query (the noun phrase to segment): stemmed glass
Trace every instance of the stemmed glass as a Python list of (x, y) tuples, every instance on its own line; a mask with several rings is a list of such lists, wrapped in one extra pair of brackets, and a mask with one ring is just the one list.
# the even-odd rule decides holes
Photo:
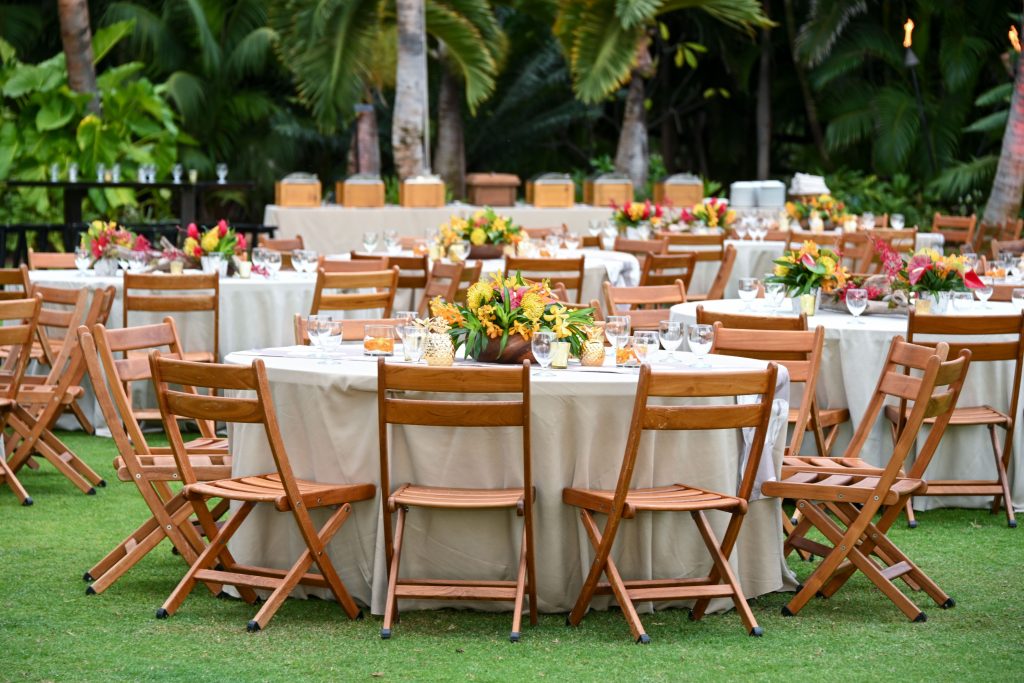
[(785, 285), (777, 282), (770, 282), (765, 284), (765, 298), (771, 314), (777, 314), (780, 307), (785, 297)]
[(613, 348), (616, 344), (616, 339), (621, 336), (629, 336), (630, 328), (630, 320), (628, 316), (608, 316), (604, 328), (606, 337)]
[(225, 184), (227, 179), (228, 171), (228, 165), (222, 162), (217, 164), (216, 167), (217, 182), (220, 184)]
[(982, 309), (989, 309), (988, 301), (992, 296), (994, 291), (993, 289), (991, 277), (981, 277), (980, 280), (983, 286), (974, 290), (976, 296), (982, 303)]
[(661, 345), (669, 352), (668, 362), (673, 363), (679, 362), (675, 355), (676, 351), (682, 343), (683, 337), (684, 323), (677, 321), (666, 320), (659, 323), (659, 329), (658, 333)]
[(866, 289), (860, 288), (852, 288), (847, 290), (845, 295), (847, 307), (850, 312), (854, 317), (854, 325), (864, 325), (863, 321), (858, 317), (866, 310), (868, 301), (868, 294)]
[(280, 252), (268, 249), (265, 252), (265, 266), (267, 269), (271, 279), (275, 278), (282, 265), (282, 258)]
[(966, 250), (961, 253), (964, 260), (965, 267), (970, 270), (976, 270), (978, 262), (978, 257), (976, 253), (971, 250)]
[(269, 277), (269, 273), (267, 270), (266, 256), (268, 250), (263, 247), (257, 247), (252, 250), (251, 257), (253, 266), (259, 270), (265, 277)]
[(588, 224), (588, 232), (592, 237), (596, 237), (600, 235), (603, 230), (602, 222), (596, 219), (591, 219)]
[(362, 244), (365, 252), (369, 253), (373, 253), (377, 246), (379, 238), (378, 233), (369, 231), (363, 233)]
[(744, 303), (743, 311), (749, 311), (752, 309), (752, 301), (756, 298), (759, 282), (757, 278), (749, 277), (739, 278), (738, 285), (738, 293), (739, 297)]
[(410, 311), (398, 311), (393, 313), (392, 318), (396, 319), (395, 331), (399, 339), (404, 343), (404, 332), (407, 326), (412, 324), (416, 317), (416, 311)]
[(392, 255), (398, 255), (401, 251), (401, 246), (400, 239), (396, 230), (385, 230), (383, 234), (384, 246), (387, 254)]
[(310, 341), (311, 346), (316, 350), (315, 356), (322, 361), (326, 360), (323, 350), (322, 335), (325, 331), (329, 334), (329, 323), (333, 321), (333, 317), (329, 315), (319, 315), (313, 314), (306, 317), (306, 331)]
[(659, 333), (654, 331), (647, 330), (635, 332), (633, 346), (638, 362), (650, 364), (655, 353), (659, 345)]
[(897, 230), (902, 230), (905, 225), (905, 218), (903, 214), (897, 213), (893, 213), (890, 217), (890, 225), (892, 229)]
[(148, 264), (148, 255), (143, 251), (133, 251), (129, 254), (128, 263), (128, 270), (132, 273), (142, 273), (146, 268)]
[(734, 229), (739, 240), (743, 241), (748, 233), (749, 227), (746, 216), (744, 218), (736, 222)]
[(707, 368), (711, 366), (703, 358), (710, 352), (714, 339), (714, 330), (713, 326), (705, 324), (696, 324), (689, 327), (688, 342), (691, 351), (697, 358), (697, 362), (693, 367), (702, 368)]
[(552, 344), (555, 340), (555, 333), (548, 331), (539, 331), (533, 334), (531, 345), (533, 355), (541, 367), (541, 371), (536, 376), (553, 375), (547, 369), (551, 362), (551, 358)]
[(92, 262), (91, 252), (88, 248), (79, 246), (75, 248), (75, 265), (79, 272), (79, 276), (85, 276)]
[(581, 244), (581, 240), (579, 236), (572, 233), (566, 233), (564, 237), (564, 244), (566, 249), (570, 252), (575, 252), (579, 250)]
[(296, 249), (291, 252), (291, 258), (292, 266), (296, 272), (303, 273), (310, 272), (315, 269), (315, 265), (318, 259), (318, 255), (315, 251), (302, 249)]
[(561, 236), (557, 234), (550, 234), (545, 237), (545, 244), (552, 257), (557, 256), (557, 252), (561, 247)]

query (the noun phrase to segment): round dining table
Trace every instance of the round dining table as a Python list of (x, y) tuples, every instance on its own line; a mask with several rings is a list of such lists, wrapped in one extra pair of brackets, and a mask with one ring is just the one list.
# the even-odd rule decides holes
[[(844, 312), (822, 309), (808, 319), (808, 327), (822, 326), (825, 330), (825, 341), (816, 395), (822, 408), (849, 408), (852, 423), (843, 426), (831, 455), (841, 455), (868, 404), (893, 337), (907, 334), (907, 317), (903, 315), (862, 315), (859, 320)], [(996, 472), (987, 428), (979, 426), (949, 426), (925, 474), (926, 479), (995, 480)], [(958, 405), (964, 406), (989, 405), (1003, 412), (1008, 411), (1013, 383), (1013, 364), (1008, 361), (972, 362)], [(671, 318), (688, 324), (696, 323), (696, 306), (701, 305), (708, 311), (762, 315), (793, 315), (789, 299), (778, 312), (767, 310), (763, 299), (755, 301), (752, 308), (737, 298), (713, 301), (678, 304), (671, 309)], [(893, 450), (888, 423), (879, 418), (860, 456), (875, 464), (884, 465)], [(1014, 450), (1009, 472), (1016, 509), (1024, 502), (1024, 475), (1018, 474), (1024, 464), (1024, 431), (1018, 427), (1014, 435)], [(914, 497), (915, 510), (942, 507), (987, 507), (992, 498), (953, 496), (945, 497)], [(1020, 310), (1010, 303), (988, 302), (987, 306), (975, 300), (969, 310), (951, 315), (1020, 315)], [(813, 439), (805, 438), (801, 451), (809, 454), (814, 452)], [(927, 431), (925, 426), (917, 446), (922, 445)], [(911, 452), (906, 467), (914, 461)]]
[[(573, 605), (591, 561), (591, 548), (575, 510), (561, 502), (565, 486), (614, 488), (629, 428), (638, 375), (636, 369), (608, 367), (584, 368), (572, 363), (568, 369), (531, 377), (531, 449), (536, 496), (535, 527), (538, 603), (543, 612), (566, 612)], [(345, 346), (328, 362), (315, 358), (310, 347), (290, 347), (229, 354), (226, 362), (245, 365), (261, 357), (266, 367), (284, 443), (296, 477), (322, 482), (379, 482), (379, 446), (377, 432), (376, 360), (363, 355), (361, 346)], [(518, 560), (521, 521), (507, 511), (455, 512), (417, 509), (408, 516), (401, 569), (410, 575), (454, 578), (513, 579)], [(412, 480), (427, 485), (504, 487), (522, 485), (520, 435), (514, 428), (447, 428), (392, 425), (390, 437), (393, 485)], [(680, 482), (735, 493), (746, 449), (735, 431), (692, 431), (643, 435), (634, 486)], [(622, 525), (612, 554), (627, 577), (703, 576), (712, 562), (688, 515), (643, 515)], [(376, 499), (353, 505), (353, 514), (329, 546), (330, 555), (351, 593), (378, 614), (384, 610), (386, 582), (379, 490)], [(779, 500), (757, 499), (752, 502), (731, 560), (748, 598), (794, 587), (794, 578), (783, 561)], [(257, 508), (235, 536), (229, 548), (238, 562), (288, 568), (304, 547), (291, 517)], [(262, 426), (233, 424), (230, 435), (235, 477), (273, 471), (273, 463)], [(781, 465), (784, 439), (775, 439), (788, 411), (788, 375), (780, 370), (770, 438), (757, 478), (775, 478)], [(712, 359), (708, 372), (766, 367), (761, 361), (723, 357)], [(655, 371), (697, 372), (692, 366), (664, 362), (664, 352), (654, 358)], [(717, 534), (724, 531), (728, 515), (711, 511), (709, 518)], [(508, 610), (504, 603), (470, 603), (473, 608)], [(403, 608), (438, 607), (438, 603), (403, 601)], [(712, 608), (728, 609), (732, 603), (720, 599)], [(389, 362), (402, 363), (400, 348)], [(606, 598), (594, 603), (599, 609), (609, 604)]]

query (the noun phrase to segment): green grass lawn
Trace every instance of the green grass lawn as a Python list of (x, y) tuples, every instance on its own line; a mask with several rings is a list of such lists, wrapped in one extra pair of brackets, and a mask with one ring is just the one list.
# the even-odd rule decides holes
[[(71, 433), (67, 442), (112, 483), (92, 498), (82, 495), (47, 465), (21, 477), (37, 504), (23, 509), (4, 486), (0, 496), (0, 680), (66, 680), (85, 681), (159, 679), (216, 680), (507, 680), (515, 678), (655, 680), (748, 678), (752, 679), (843, 680), (1024, 680), (1024, 601), (1021, 597), (1024, 531), (1007, 529), (1004, 517), (973, 510), (943, 510), (920, 514), (920, 528), (910, 531), (900, 522), (892, 537), (958, 602), (955, 609), (943, 611), (919, 594), (914, 597), (930, 616), (926, 624), (911, 623), (860, 575), (829, 601), (815, 600), (793, 619), (779, 615), (788, 594), (766, 595), (754, 601), (754, 612), (766, 632), (761, 639), (747, 637), (735, 613), (715, 614), (693, 624), (684, 610), (668, 610), (644, 617), (653, 644), (635, 646), (618, 611), (590, 613), (579, 628), (567, 628), (564, 615), (542, 615), (538, 628), (525, 627), (521, 643), (508, 643), (510, 616), (447, 610), (405, 613), (392, 641), (378, 639), (379, 616), (351, 623), (333, 602), (288, 601), (264, 632), (249, 635), (244, 628), (255, 609), (237, 600), (218, 600), (199, 587), (173, 618), (158, 622), (153, 614), (182, 575), (183, 565), (166, 542), (101, 596), (86, 596), (81, 575), (143, 519), (145, 508), (133, 487), (117, 482), (111, 467), (112, 442)], [(794, 571), (805, 578), (813, 565), (792, 559)]]

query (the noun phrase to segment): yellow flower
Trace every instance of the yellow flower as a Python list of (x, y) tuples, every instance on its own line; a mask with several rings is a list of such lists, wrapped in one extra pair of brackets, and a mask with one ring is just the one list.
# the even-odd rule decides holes
[(453, 326), (462, 326), (464, 322), (463, 316), (456, 307), (443, 301), (441, 297), (439, 295), (430, 301), (431, 314), (441, 318)]
[(214, 226), (201, 237), (201, 245), (204, 251), (209, 252), (215, 251), (220, 241), (219, 230)]
[(493, 339), (502, 336), (503, 332), (502, 328), (494, 322), (495, 317), (494, 308), (490, 305), (483, 305), (475, 313), (482, 324), (488, 337)]
[(537, 322), (544, 313), (545, 305), (545, 301), (540, 295), (535, 292), (528, 292), (523, 295), (520, 305), (524, 315), (532, 322)]
[(184, 242), (183, 246), (183, 250), (187, 256), (194, 256), (199, 244), (195, 239), (191, 237), (187, 237)]
[(476, 211), (472, 214), (472, 218), (474, 222), (483, 219), (485, 216), (485, 211), (481, 209)]
[(470, 310), (475, 312), (484, 304), (491, 300), (494, 290), (490, 284), (483, 282), (476, 282), (468, 288), (467, 295), (467, 306)]
[(827, 256), (822, 256), (820, 260), (820, 264), (824, 266), (825, 270), (825, 275), (830, 276), (834, 275), (836, 270), (836, 263), (831, 257)]
[(499, 232), (503, 233), (507, 230), (508, 224), (507, 219), (501, 216), (499, 216), (494, 219), (491, 226), (493, 230)]
[(559, 339), (568, 337), (572, 334), (567, 325), (568, 321), (568, 317), (567, 309), (563, 306), (556, 305), (551, 307), (549, 314), (543, 316), (543, 319), (549, 323), (549, 327)]
[(470, 234), (470, 242), (474, 245), (483, 245), (487, 239), (487, 235), (486, 231), (481, 228), (474, 228)]
[(780, 264), (776, 264), (774, 268), (774, 275), (778, 277), (785, 277), (789, 272), (789, 267)]
[(517, 320), (513, 322), (513, 326), (511, 333), (515, 334), (518, 333), (524, 340), (529, 341), (535, 332), (539, 330), (539, 322), (535, 322), (531, 325), (522, 322)]

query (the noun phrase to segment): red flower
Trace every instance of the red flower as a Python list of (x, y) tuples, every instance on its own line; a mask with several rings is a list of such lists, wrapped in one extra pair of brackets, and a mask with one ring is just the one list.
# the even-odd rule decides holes
[(187, 236), (198, 240), (200, 237), (199, 231), (195, 223), (190, 223), (187, 228)]
[(973, 270), (969, 270), (963, 273), (963, 279), (966, 286), (970, 289), (977, 289), (982, 288), (985, 286), (977, 274)]
[(225, 219), (221, 219), (217, 224), (219, 236), (224, 237), (227, 233), (228, 229), (228, 225)]
[(655, 205), (655, 216), (659, 218), (663, 216), (663, 207), (659, 205)]
[(815, 265), (815, 258), (810, 254), (808, 253), (803, 255), (801, 259), (801, 263), (808, 268), (813, 268)]
[(149, 251), (151, 247), (150, 241), (143, 235), (138, 235), (135, 242), (133, 249), (137, 251)]
[(238, 233), (237, 235), (236, 248), (235, 246), (237, 252), (244, 252), (247, 247), (247, 243), (244, 234)]

